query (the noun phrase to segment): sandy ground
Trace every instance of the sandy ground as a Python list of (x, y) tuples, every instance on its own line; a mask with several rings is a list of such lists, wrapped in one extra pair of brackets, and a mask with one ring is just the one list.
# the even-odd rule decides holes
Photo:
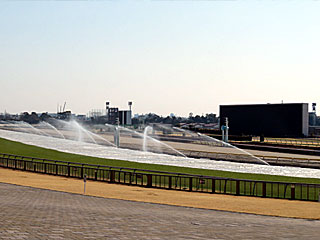
[[(122, 185), (91, 181), (88, 181), (86, 185), (86, 195), (96, 196), (106, 198), (121, 199), (142, 202), (146, 202), (180, 206), (236, 212), (283, 217), (311, 219), (320, 219), (320, 203), (316, 202), (293, 201), (287, 200), (269, 199), (250, 197), (243, 197), (213, 194), (185, 192), (170, 190), (163, 190)], [(51, 190), (81, 194), (83, 194), (84, 188), (84, 184), (82, 180), (69, 178), (59, 177), (0, 168), (0, 182)]]

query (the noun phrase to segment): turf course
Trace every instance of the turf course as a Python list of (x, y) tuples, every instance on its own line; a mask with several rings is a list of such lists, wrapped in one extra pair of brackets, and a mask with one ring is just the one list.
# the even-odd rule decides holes
[(229, 172), (225, 171), (209, 170), (200, 169), (194, 168), (190, 168), (170, 166), (153, 164), (148, 164), (126, 161), (110, 159), (106, 159), (86, 156), (74, 154), (66, 153), (25, 144), (4, 139), (0, 137), (0, 153), (2, 153), (47, 159), (81, 163), (104, 165), (116, 167), (124, 167), (141, 169), (157, 171), (162, 171), (180, 173), (204, 175), (209, 176), (256, 180), (286, 182), (309, 183), (315, 183), (320, 184), (320, 179), (308, 178), (303, 178), (279, 176), (259, 174), (253, 174)]

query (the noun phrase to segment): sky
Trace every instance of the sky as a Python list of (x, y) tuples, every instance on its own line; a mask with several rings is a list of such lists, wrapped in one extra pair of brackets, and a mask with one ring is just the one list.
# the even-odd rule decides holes
[(151, 112), (166, 116), (173, 113), (179, 116), (188, 116), (190, 112), (194, 114), (219, 113), (219, 105), (228, 104), (284, 103), (309, 103), (309, 107), (314, 102), (320, 105), (320, 1), (160, 1), (0, 1), (0, 112), (19, 113), (26, 111), (47, 112), (57, 112), (57, 104), (63, 105), (66, 100), (66, 109), (78, 114), (87, 114), (91, 109), (105, 109), (105, 102), (109, 101), (111, 106), (127, 109), (127, 101), (133, 101), (133, 114), (143, 114)]

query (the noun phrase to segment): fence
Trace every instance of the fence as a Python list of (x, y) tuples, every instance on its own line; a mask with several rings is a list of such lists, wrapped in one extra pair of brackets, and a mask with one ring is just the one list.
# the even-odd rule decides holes
[[(298, 139), (290, 138), (276, 138), (266, 137), (265, 139), (264, 137), (264, 142), (267, 143), (283, 145), (299, 146), (312, 147), (320, 147), (320, 139), (318, 138), (313, 138), (315, 139), (309, 138), (296, 138)], [(254, 142), (260, 142), (260, 137), (256, 137), (252, 138), (253, 143)]]
[(266, 181), (248, 180), (207, 176), (183, 174), (159, 171), (152, 171), (140, 169), (125, 168), (70, 162), (50, 160), (5, 154), (0, 154), (0, 167), (8, 168), (67, 177), (82, 178), (86, 175), (87, 179), (112, 183), (131, 185), (154, 188), (167, 189), (186, 191), (199, 192), (215, 194), (226, 194), (242, 196), (250, 196), (287, 199), (296, 200), (319, 201), (320, 188), (320, 184), (310, 184)]

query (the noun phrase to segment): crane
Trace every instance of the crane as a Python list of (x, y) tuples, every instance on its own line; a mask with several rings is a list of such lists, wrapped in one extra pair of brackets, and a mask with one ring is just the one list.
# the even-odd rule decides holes
[(62, 112), (66, 111), (65, 110), (66, 102), (64, 102), (63, 111)]

